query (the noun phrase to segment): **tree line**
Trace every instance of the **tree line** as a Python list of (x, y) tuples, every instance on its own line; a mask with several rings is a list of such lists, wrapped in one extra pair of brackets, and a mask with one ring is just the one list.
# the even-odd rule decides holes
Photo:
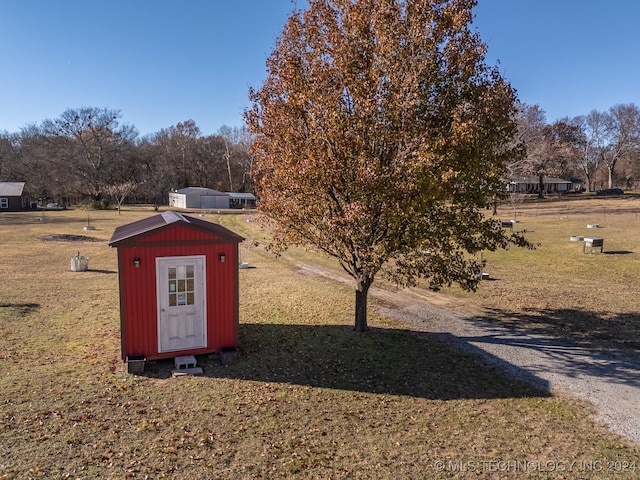
[[(166, 204), (170, 190), (194, 185), (224, 191), (253, 192), (253, 157), (250, 150), (254, 140), (247, 127), (221, 127), (217, 134), (205, 136), (192, 119), (140, 138), (135, 127), (121, 122), (121, 111), (102, 108), (84, 107), (77, 109), (68, 109), (57, 118), (26, 126), (16, 133), (0, 132), (0, 181), (25, 181), (26, 194), (43, 202), (54, 200), (64, 204), (92, 202), (96, 207), (111, 202), (121, 203), (127, 198), (141, 203)], [(545, 177), (581, 178), (587, 191), (609, 188), (637, 189), (640, 185), (640, 108), (632, 103), (615, 105), (607, 111), (592, 110), (588, 115), (563, 118), (553, 123), (547, 123), (545, 112), (539, 106), (520, 103), (517, 112), (517, 130), (513, 140), (518, 152), (507, 164), (508, 174), (537, 176), (542, 186)]]
[(16, 133), (0, 132), (0, 181), (25, 181), (25, 191), (31, 197), (43, 203), (52, 200), (65, 204), (76, 204), (91, 202), (95, 207), (113, 202), (122, 203), (125, 198), (142, 203), (167, 204), (169, 190), (191, 186), (200, 186), (222, 191), (239, 192), (252, 192), (254, 187), (251, 173), (253, 160), (250, 151), (252, 137), (246, 128), (224, 126), (214, 135), (203, 135), (194, 120), (188, 120), (141, 138), (135, 127), (121, 122), (121, 111), (92, 107), (65, 110), (59, 117), (28, 125)]
[(583, 180), (586, 191), (617, 188), (636, 189), (640, 186), (640, 108), (633, 103), (613, 105), (608, 111), (592, 110), (589, 114), (580, 116), (563, 118), (553, 123), (547, 123), (545, 112), (537, 105), (520, 104), (517, 110), (517, 133), (513, 141), (519, 145), (521, 154), (508, 163), (508, 172), (512, 174), (535, 175), (541, 184), (546, 176), (574, 177)]

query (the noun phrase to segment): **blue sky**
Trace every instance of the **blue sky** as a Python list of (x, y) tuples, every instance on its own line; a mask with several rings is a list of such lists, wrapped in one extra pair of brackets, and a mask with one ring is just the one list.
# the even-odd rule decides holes
[[(192, 118), (206, 135), (215, 133), (222, 125), (242, 126), (242, 111), (248, 107), (248, 87), (259, 87), (265, 76), (265, 62), (294, 4), (291, 0), (124, 0), (95, 1), (79, 0), (0, 0), (0, 48), (3, 69), (0, 78), (0, 131), (16, 132), (26, 125), (57, 117), (66, 109), (87, 106), (120, 110), (122, 123), (133, 124), (143, 136)], [(479, 0), (474, 26), (489, 46), (487, 60), (491, 65), (499, 61), (499, 69), (517, 90), (521, 101), (542, 106), (549, 120), (585, 114), (593, 109), (604, 110), (618, 103), (640, 103), (640, 35), (636, 34), (640, 15), (640, 0)]]
[(617, 104), (634, 103), (640, 107), (640, 36), (638, 32), (640, 20), (640, 0), (479, 0), (476, 12), (475, 26), (489, 48), (487, 62), (494, 65), (498, 60), (500, 71), (518, 91), (519, 98), (526, 103), (540, 105), (547, 114), (547, 120), (551, 122), (566, 116), (571, 117), (587, 114), (592, 110), (604, 111)]

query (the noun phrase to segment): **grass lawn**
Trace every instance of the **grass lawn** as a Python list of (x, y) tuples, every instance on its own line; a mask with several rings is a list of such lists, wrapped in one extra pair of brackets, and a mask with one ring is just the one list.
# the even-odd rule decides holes
[[(518, 210), (516, 230), (526, 230), (527, 237), (539, 246), (534, 252), (518, 249), (485, 254), (488, 272), (495, 281), (483, 282), (477, 294), (466, 295), (457, 290), (450, 290), (452, 294), (464, 299), (466, 307), (475, 308), (475, 313), (485, 317), (568, 337), (586, 347), (604, 350), (628, 349), (640, 354), (640, 319), (639, 315), (640, 273), (640, 197), (629, 195), (619, 199), (592, 197), (582, 200), (566, 200), (524, 204)], [(604, 238), (604, 253), (583, 253), (582, 242), (570, 241), (571, 236), (598, 237)], [(504, 218), (513, 213), (505, 207)], [(594, 230), (587, 225), (599, 225)]]
[[(182, 479), (285, 478), (385, 479), (400, 478), (640, 478), (640, 449), (591, 422), (591, 408), (584, 402), (551, 396), (507, 377), (497, 369), (414, 332), (371, 309), (369, 334), (352, 332), (353, 292), (350, 286), (301, 270), (297, 263), (315, 261), (329, 269), (333, 264), (300, 249), (278, 259), (263, 250), (266, 240), (247, 214), (205, 215), (205, 219), (219, 221), (248, 239), (241, 247), (242, 259), (254, 268), (240, 270), (240, 360), (224, 367), (213, 357), (198, 358), (204, 376), (166, 378), (169, 362), (155, 362), (144, 375), (129, 375), (120, 357), (116, 251), (106, 244), (116, 226), (155, 214), (152, 209), (130, 208), (121, 212), (90, 212), (95, 231), (84, 231), (88, 212), (80, 210), (48, 212), (43, 222), (38, 213), (0, 213), (0, 377), (0, 479), (47, 478), (178, 478)], [(640, 224), (635, 216), (640, 200), (571, 201), (521, 205), (518, 212), (519, 224), (539, 246), (536, 251), (514, 250), (485, 254), (492, 281), (482, 282), (478, 293), (468, 295), (451, 288), (439, 295), (452, 305), (492, 319), (557, 332), (598, 348), (639, 348), (637, 298)], [(605, 254), (585, 255), (569, 235), (587, 235), (586, 223), (601, 223), (597, 233), (605, 238)], [(78, 252), (89, 257), (89, 272), (70, 272), (70, 258)]]

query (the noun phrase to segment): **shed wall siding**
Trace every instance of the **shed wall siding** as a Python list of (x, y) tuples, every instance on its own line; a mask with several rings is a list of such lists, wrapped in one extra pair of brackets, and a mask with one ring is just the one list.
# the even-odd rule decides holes
[(0, 211), (4, 211), (11, 212), (20, 211), (24, 210), (24, 202), (23, 197), (11, 196), (2, 196), (3, 200), (0, 204)]

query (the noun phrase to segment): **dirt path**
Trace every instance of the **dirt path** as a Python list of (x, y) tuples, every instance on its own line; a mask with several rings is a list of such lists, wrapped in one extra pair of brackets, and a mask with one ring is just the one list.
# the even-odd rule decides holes
[[(428, 333), (436, 338), (449, 342), (464, 350), (481, 356), (484, 360), (500, 366), (514, 376), (553, 393), (568, 394), (590, 401), (598, 412), (596, 420), (602, 422), (612, 431), (633, 442), (640, 443), (640, 359), (633, 355), (596, 353), (572, 345), (557, 338), (515, 329), (465, 316), (455, 311), (444, 296), (421, 291), (406, 290), (395, 292), (372, 287), (370, 294), (377, 302), (377, 311), (410, 326), (417, 331)], [(300, 269), (340, 281), (350, 281), (345, 277), (306, 265)]]

